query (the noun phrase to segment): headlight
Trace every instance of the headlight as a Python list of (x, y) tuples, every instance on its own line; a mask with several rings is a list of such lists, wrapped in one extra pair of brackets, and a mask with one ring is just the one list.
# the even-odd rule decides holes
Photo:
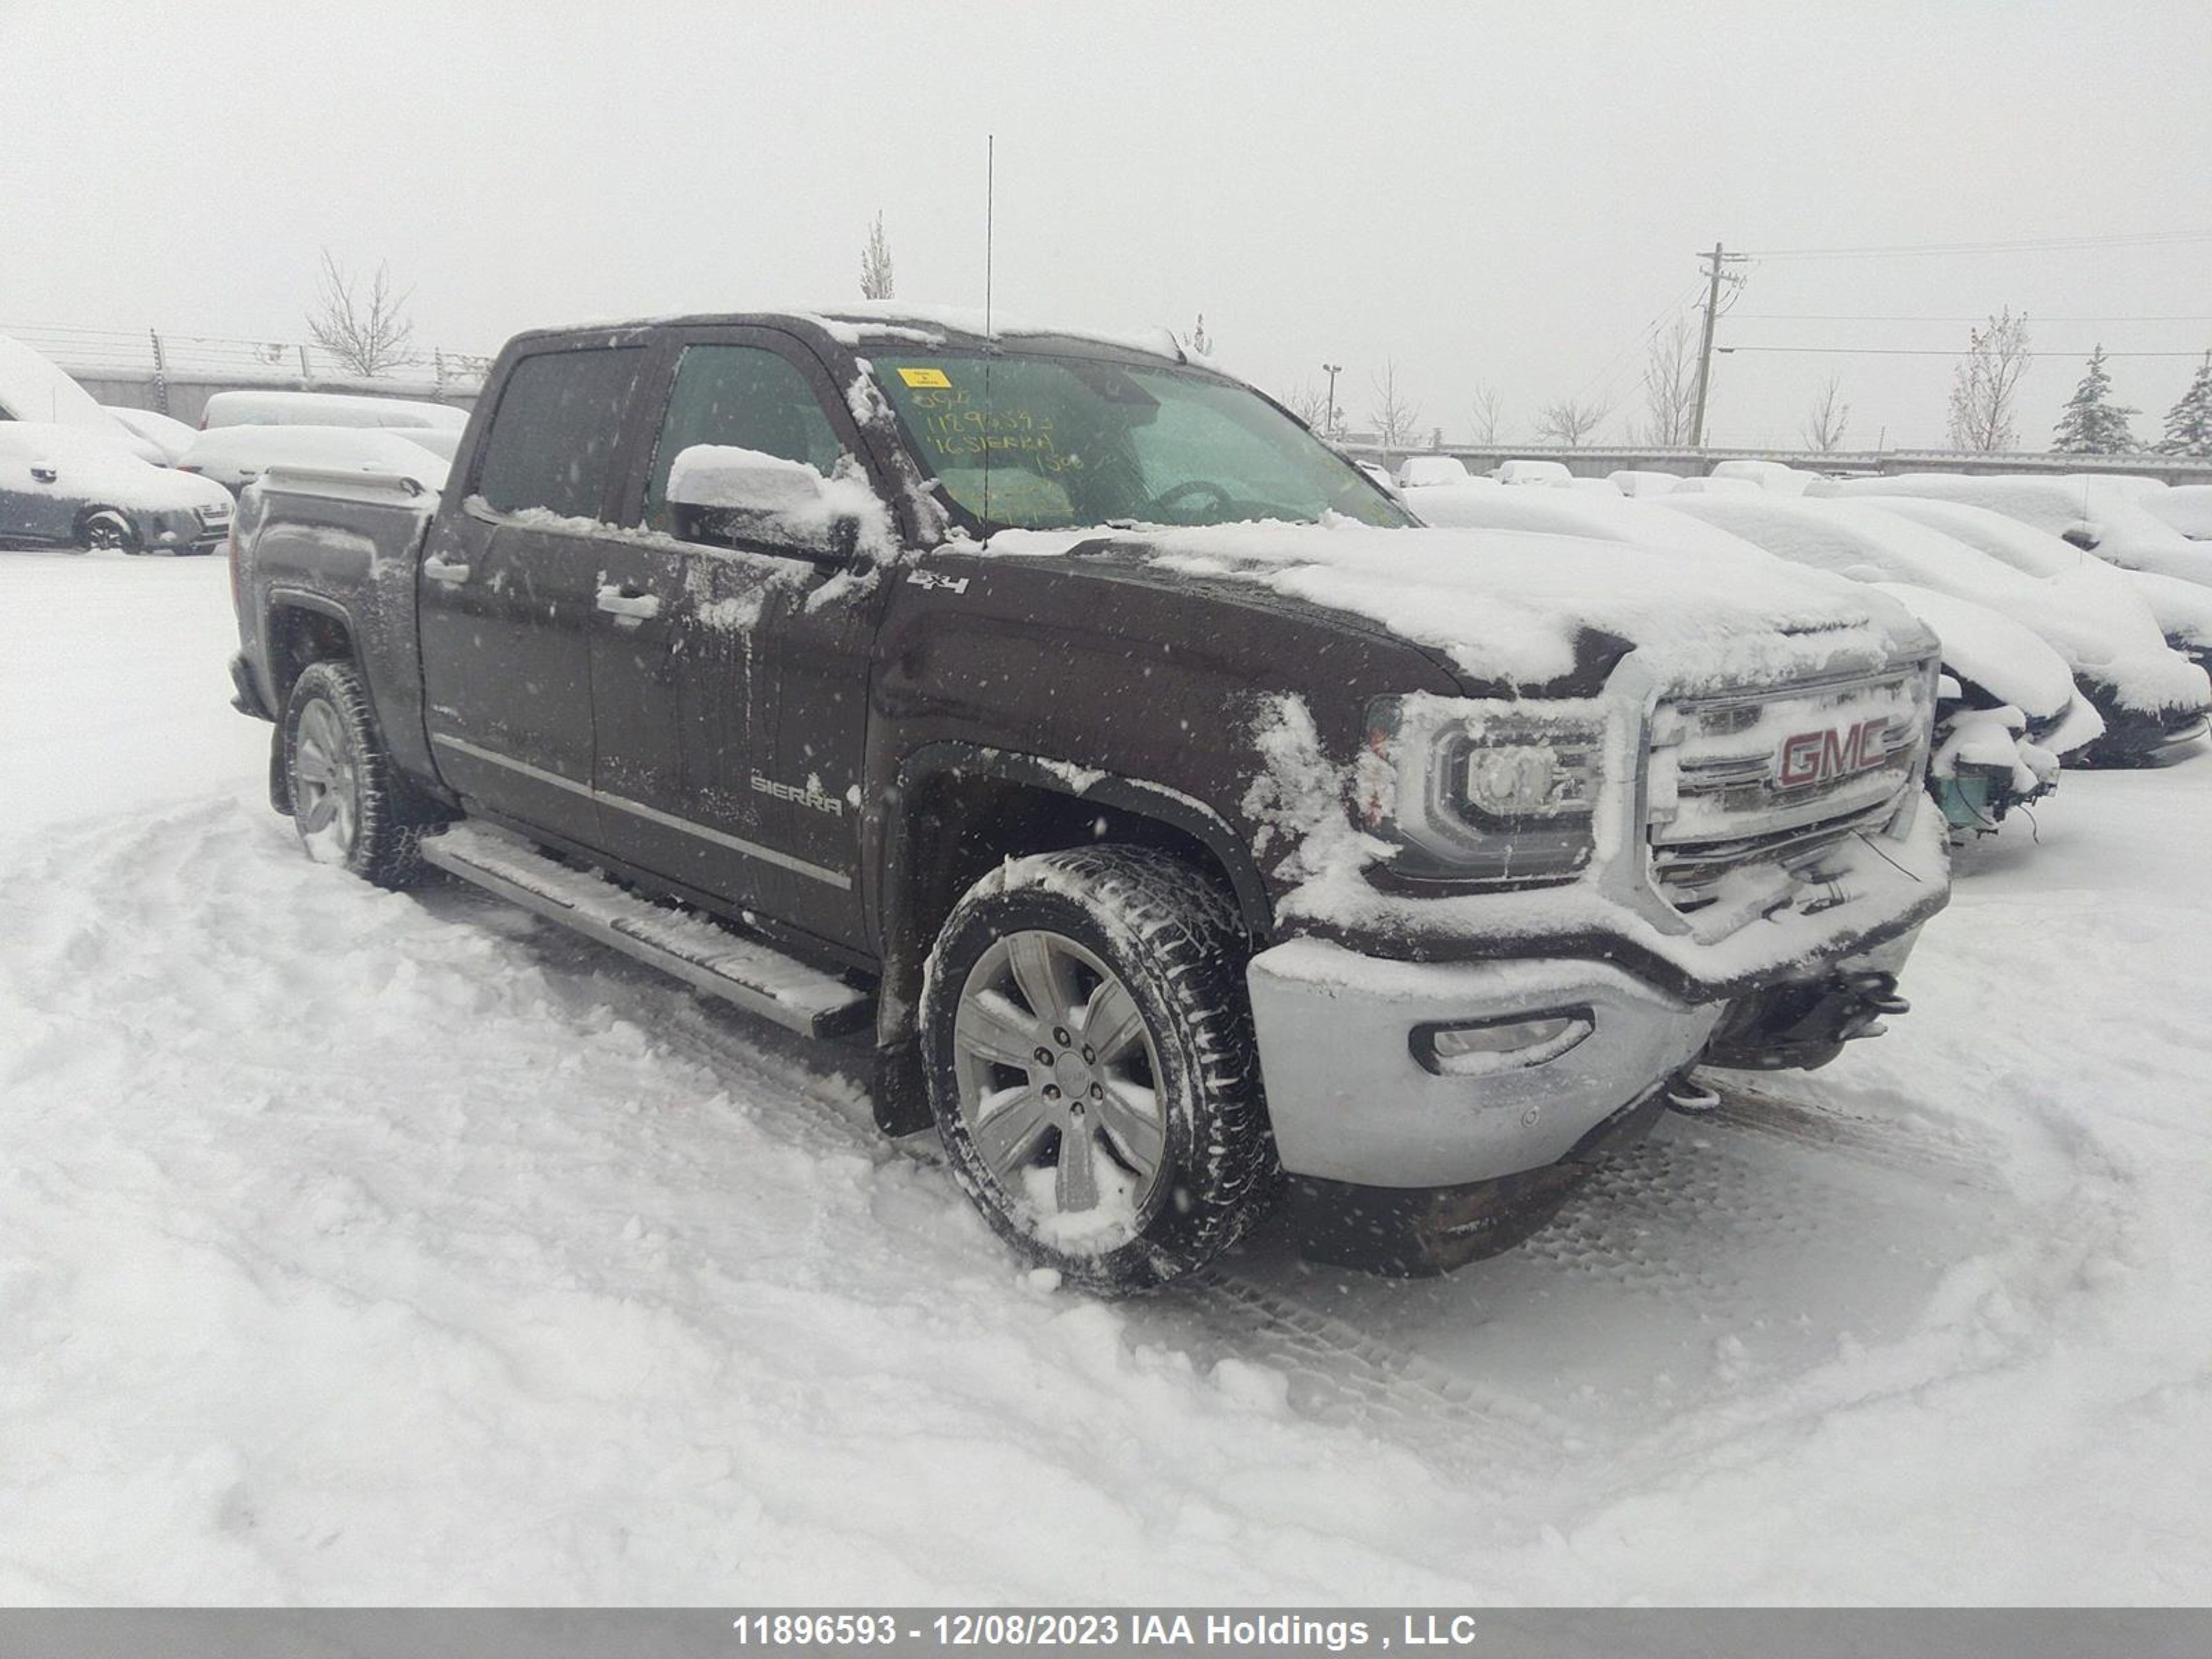
[(1400, 874), (1417, 879), (1507, 882), (1570, 880), (1588, 865), (1595, 848), (1593, 817), (1601, 782), (1606, 727), (1587, 704), (1570, 709), (1523, 702), (1483, 702), (1424, 696), (1379, 699), (1368, 710), (1368, 781), (1361, 793), (1369, 829), (1397, 840), (1405, 851), (1394, 866)]

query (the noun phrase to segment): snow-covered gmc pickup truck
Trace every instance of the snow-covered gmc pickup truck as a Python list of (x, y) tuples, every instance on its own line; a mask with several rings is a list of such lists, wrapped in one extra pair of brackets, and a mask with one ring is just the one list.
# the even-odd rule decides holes
[(246, 495), (234, 544), (239, 706), (275, 723), (270, 793), (312, 856), (395, 887), (430, 863), (804, 1032), (872, 1037), (882, 1127), (939, 1133), (957, 1176), (992, 1226), (1030, 1257), (1092, 1286), (1152, 1285), (1196, 1268), (1282, 1200), (1316, 1255), (1407, 1272), (1443, 1268), (1514, 1242), (1551, 1212), (1593, 1155), (1705, 1101), (1693, 1066), (1817, 1066), (1901, 1010), (1895, 975), (1948, 890), (1942, 824), (1922, 796), (1936, 668), (1934, 640), (1882, 595), (1755, 555), (1699, 562), (1564, 535), (1428, 530), (1264, 396), (1159, 338), (986, 327), (979, 317), (858, 308), (833, 314), (726, 314), (523, 335), (499, 358), (441, 494), (405, 478), (276, 470)]

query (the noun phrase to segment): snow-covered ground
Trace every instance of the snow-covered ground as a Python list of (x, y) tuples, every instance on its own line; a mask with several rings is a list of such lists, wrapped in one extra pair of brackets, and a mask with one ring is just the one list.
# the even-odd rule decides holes
[(1906, 981), (1917, 1012), (1825, 1073), (1747, 1079), (1717, 1119), (1671, 1121), (1522, 1251), (1437, 1282), (1404, 1285), (1307, 1269), (1268, 1238), (1188, 1292), (1113, 1306), (1036, 1284), (1009, 1261), (927, 1152), (874, 1138), (854, 1068), (460, 888), (387, 896), (304, 861), (263, 799), (266, 729), (228, 708), (228, 597), (222, 562), (0, 554), (0, 1601), (1092, 1600), (2203, 1601), (2212, 1580), (2212, 759), (2154, 773), (2071, 776), (2039, 817), (1972, 852)]

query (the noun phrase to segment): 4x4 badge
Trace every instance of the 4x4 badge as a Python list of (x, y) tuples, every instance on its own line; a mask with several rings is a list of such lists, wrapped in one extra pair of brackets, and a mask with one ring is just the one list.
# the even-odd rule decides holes
[(908, 578), (911, 585), (922, 589), (939, 589), (956, 594), (964, 594), (972, 578), (965, 577), (954, 578), (925, 570), (914, 570)]

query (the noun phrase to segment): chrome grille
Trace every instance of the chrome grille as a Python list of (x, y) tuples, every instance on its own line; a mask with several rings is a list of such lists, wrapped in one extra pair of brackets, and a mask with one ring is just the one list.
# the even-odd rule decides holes
[(1808, 875), (1817, 873), (1823, 854), (1848, 838), (1886, 824), (1904, 791), (1916, 785), (1923, 763), (1933, 693), (1929, 668), (1923, 663), (1850, 677), (1670, 700), (1661, 703), (1653, 719), (1647, 830), (1652, 879), (1674, 908), (1687, 913), (1716, 902), (1723, 878), (1746, 866), (1766, 864)]

